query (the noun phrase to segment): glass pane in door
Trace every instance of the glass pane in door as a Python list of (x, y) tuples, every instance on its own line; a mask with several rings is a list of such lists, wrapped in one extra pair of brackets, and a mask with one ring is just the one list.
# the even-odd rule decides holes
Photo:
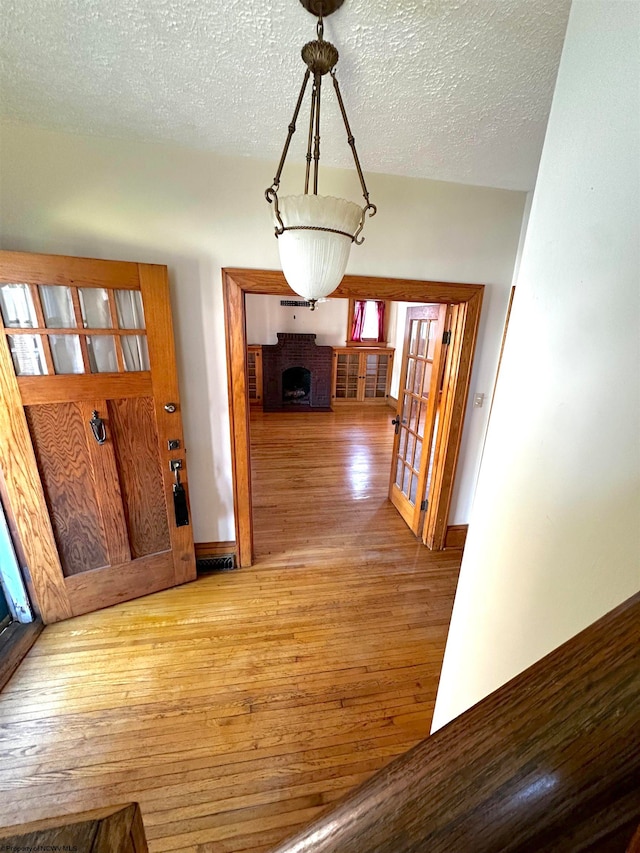
[(38, 324), (34, 304), (28, 284), (5, 284), (0, 287), (0, 307), (5, 327), (10, 328), (36, 328)]
[(415, 472), (412, 475), (410, 491), (409, 500), (411, 504), (415, 505), (417, 493), (418, 480), (418, 476)]
[(418, 472), (420, 467), (422, 447), (422, 440), (419, 438), (415, 438), (415, 451), (413, 460), (412, 464), (414, 469)]
[(79, 374), (84, 373), (84, 368), (79, 336), (77, 335), (62, 334), (60, 335), (50, 335), (49, 339), (54, 366), (56, 374)]
[(405, 465), (404, 470), (402, 489), (403, 494), (408, 497), (409, 495), (409, 490), (411, 474), (411, 469)]
[(427, 320), (422, 320), (420, 323), (418, 354), (422, 357), (426, 357), (427, 349), (427, 343), (429, 335), (429, 328), (433, 323), (433, 321)]
[(407, 443), (406, 450), (404, 455), (404, 459), (409, 465), (413, 464), (413, 455), (415, 443), (415, 436), (412, 432), (408, 432), (407, 437)]
[(79, 288), (78, 292), (84, 329), (85, 328), (93, 329), (106, 328), (111, 328), (112, 324), (108, 294), (106, 288)]
[(118, 368), (115, 348), (114, 337), (110, 335), (97, 335), (93, 336), (87, 336), (87, 348), (91, 373), (113, 372), (117, 372)]
[(28, 334), (7, 335), (9, 346), (15, 370), (16, 376), (24, 376), (45, 375), (47, 372), (41, 336)]
[(417, 360), (415, 364), (414, 378), (413, 385), (413, 392), (419, 396), (421, 392), (424, 370), (425, 362), (421, 360)]
[(397, 462), (395, 481), (396, 486), (399, 488), (401, 487), (403, 472), (404, 467), (402, 462), (399, 458)]
[(410, 342), (409, 354), (414, 355), (417, 353), (417, 348), (419, 325), (419, 321), (411, 321)]
[[(65, 286), (51, 285), (39, 285), (39, 291), (44, 317), (47, 328), (76, 328), (76, 320), (70, 288)], [(68, 372), (78, 372), (76, 371), (64, 371)]]
[(437, 322), (433, 322), (430, 326), (427, 353), (427, 358), (431, 361), (433, 360), (435, 353), (435, 349), (437, 337), (436, 332), (438, 326)]
[(137, 290), (115, 290), (115, 294), (118, 322), (120, 329), (145, 329), (145, 322), (141, 292)]
[(146, 371), (150, 369), (149, 358), (146, 335), (123, 335), (121, 339), (125, 368), (126, 371)]

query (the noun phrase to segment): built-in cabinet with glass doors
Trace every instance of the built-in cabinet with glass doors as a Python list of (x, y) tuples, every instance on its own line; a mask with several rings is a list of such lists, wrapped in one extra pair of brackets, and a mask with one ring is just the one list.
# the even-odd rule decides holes
[(248, 345), (247, 350), (247, 381), (249, 401), (251, 406), (261, 406), (263, 402), (262, 356), (262, 345)]
[(332, 402), (339, 403), (343, 402), (384, 403), (388, 401), (393, 359), (394, 348), (334, 348), (334, 364), (332, 394)]

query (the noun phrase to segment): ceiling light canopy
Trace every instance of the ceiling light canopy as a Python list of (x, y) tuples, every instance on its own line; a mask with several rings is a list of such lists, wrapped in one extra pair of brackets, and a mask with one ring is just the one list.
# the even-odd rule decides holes
[[(372, 216), (377, 212), (370, 200), (334, 68), (339, 56), (336, 47), (323, 39), (323, 19), (342, 5), (343, 0), (299, 0), (307, 10), (318, 17), (317, 39), (304, 45), (301, 54), (307, 67), (273, 184), (265, 192), (266, 199), (273, 207), (273, 215), (281, 262), (285, 278), (293, 291), (310, 302), (313, 311), (318, 300), (329, 295), (339, 284), (345, 272), (352, 243), (361, 244), (365, 238), (360, 237), (367, 213)], [(365, 201), (364, 207), (340, 198), (318, 195), (318, 176), (320, 153), (320, 118), (322, 79), (327, 73), (331, 76)], [(304, 194), (279, 198), (277, 193), (283, 168), (310, 77), (313, 78), (306, 160)]]

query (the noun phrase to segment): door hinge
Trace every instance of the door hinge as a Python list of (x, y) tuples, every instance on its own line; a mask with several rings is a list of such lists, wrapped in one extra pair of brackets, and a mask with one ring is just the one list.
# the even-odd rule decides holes
[(428, 499), (425, 499), (424, 501), (423, 499), (420, 505), (420, 509), (421, 511), (425, 511), (428, 507)]
[(443, 336), (442, 341), (443, 345), (449, 345), (451, 341), (451, 330), (448, 330), (443, 333)]

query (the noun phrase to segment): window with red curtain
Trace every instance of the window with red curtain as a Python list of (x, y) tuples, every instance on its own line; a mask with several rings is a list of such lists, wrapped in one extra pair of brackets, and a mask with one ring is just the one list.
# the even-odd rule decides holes
[(384, 342), (384, 326), (385, 302), (378, 300), (355, 300), (350, 340), (354, 342), (372, 342), (379, 343)]

